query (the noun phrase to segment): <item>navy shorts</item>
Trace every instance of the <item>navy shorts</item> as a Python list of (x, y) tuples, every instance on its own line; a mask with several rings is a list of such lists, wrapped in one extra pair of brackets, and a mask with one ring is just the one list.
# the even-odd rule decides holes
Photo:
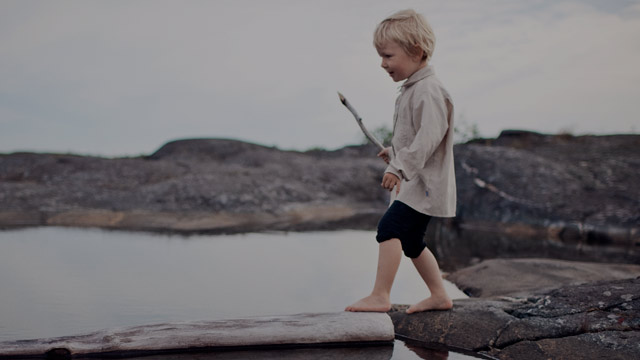
[(379, 243), (395, 238), (400, 239), (403, 251), (406, 256), (410, 258), (415, 258), (419, 256), (426, 246), (423, 239), (431, 216), (420, 213), (402, 202), (395, 200), (378, 223), (378, 229), (376, 239)]

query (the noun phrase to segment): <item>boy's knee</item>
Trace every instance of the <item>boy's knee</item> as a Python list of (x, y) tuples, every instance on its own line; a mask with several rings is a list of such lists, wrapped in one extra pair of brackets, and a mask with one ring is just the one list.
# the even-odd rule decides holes
[(403, 252), (405, 256), (414, 259), (420, 256), (420, 255), (426, 246), (423, 241), (414, 241), (416, 240), (411, 241), (400, 239), (402, 246)]

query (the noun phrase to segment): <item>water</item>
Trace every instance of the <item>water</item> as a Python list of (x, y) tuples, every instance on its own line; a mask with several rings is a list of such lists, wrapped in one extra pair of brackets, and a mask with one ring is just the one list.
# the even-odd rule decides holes
[[(373, 283), (377, 258), (377, 248), (372, 231), (353, 231), (292, 233), (262, 233), (222, 236), (184, 236), (46, 227), (0, 232), (0, 341), (52, 337), (84, 333), (107, 328), (176, 321), (230, 319), (239, 317), (319, 312), (342, 311), (346, 305), (369, 293)], [(408, 259), (403, 259), (392, 293), (393, 303), (413, 303), (427, 296), (428, 292)], [(392, 359), (423, 359), (402, 342), (396, 341)], [(452, 298), (467, 297), (451, 284), (446, 285)], [(449, 352), (449, 359), (462, 359), (466, 356)]]

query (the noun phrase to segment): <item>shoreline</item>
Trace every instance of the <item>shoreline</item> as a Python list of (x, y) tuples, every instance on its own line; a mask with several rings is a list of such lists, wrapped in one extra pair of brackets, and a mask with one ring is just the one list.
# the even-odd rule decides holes
[[(425, 241), (438, 260), (441, 268), (446, 271), (455, 271), (486, 259), (501, 258), (540, 257), (563, 260), (636, 264), (640, 263), (640, 228), (606, 227), (591, 226), (583, 224), (556, 222), (547, 226), (517, 223), (468, 222), (459, 224), (455, 219), (435, 219), (428, 228)], [(299, 206), (285, 213), (240, 214), (236, 213), (158, 213), (143, 211), (106, 211), (100, 209), (54, 213), (36, 212), (0, 212), (0, 231), (24, 228), (51, 226), (77, 228), (95, 228), (117, 231), (183, 235), (221, 235), (277, 231), (292, 232), (358, 230), (375, 231), (377, 223), (384, 209), (359, 208), (323, 204), (311, 207)]]

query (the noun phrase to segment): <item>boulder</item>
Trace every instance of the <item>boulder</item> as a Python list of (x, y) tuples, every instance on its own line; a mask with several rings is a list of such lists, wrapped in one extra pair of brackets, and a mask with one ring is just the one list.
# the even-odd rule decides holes
[[(546, 135), (524, 131), (506, 130), (496, 139), (484, 139), (457, 146), (455, 152), (458, 193), (458, 207), (455, 221), (446, 223), (457, 233), (451, 238), (462, 239), (461, 232), (481, 242), (493, 241), (490, 245), (497, 251), (520, 250), (522, 255), (545, 257), (547, 253), (575, 260), (585, 256), (604, 257), (596, 261), (607, 261), (607, 254), (597, 254), (602, 247), (613, 250), (612, 258), (626, 258), (625, 262), (640, 262), (637, 250), (640, 242), (640, 189), (637, 185), (640, 181), (640, 135), (581, 136), (559, 135)], [(536, 238), (538, 246), (526, 247), (526, 244), (515, 244), (509, 249), (510, 239), (520, 237), (526, 239)], [(501, 241), (500, 235), (507, 235), (506, 244)], [(449, 244), (455, 248), (460, 242)]]
[(477, 298), (454, 300), (453, 310), (426, 312), (408, 315), (402, 310), (407, 307), (397, 306), (389, 313), (396, 329), (396, 336), (422, 342), (426, 344), (465, 349), (501, 359), (624, 359), (637, 358), (640, 352), (640, 277), (629, 279), (563, 286), (551, 291), (537, 293), (527, 297), (507, 297), (491, 299)]
[(446, 277), (469, 296), (485, 298), (499, 296), (524, 297), (528, 296), (535, 292), (550, 290), (567, 285), (572, 285), (609, 280), (628, 279), (640, 276), (640, 265), (594, 263), (532, 258), (534, 259), (496, 259), (486, 260), (478, 264), (456, 271)]

